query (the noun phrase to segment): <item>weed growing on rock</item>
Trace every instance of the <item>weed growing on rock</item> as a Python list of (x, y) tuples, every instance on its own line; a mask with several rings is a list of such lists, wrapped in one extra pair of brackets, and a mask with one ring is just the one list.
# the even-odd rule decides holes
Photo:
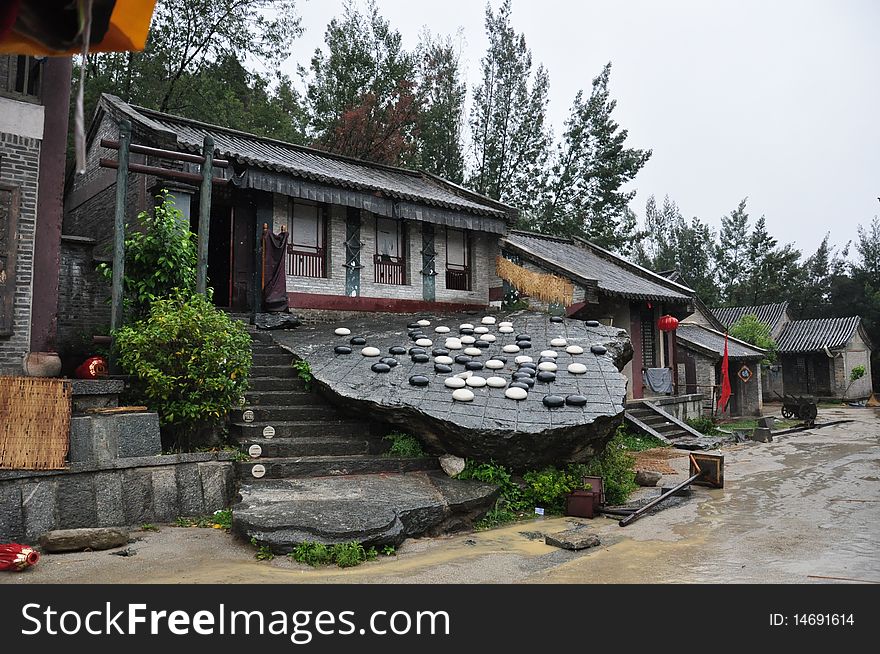
[(385, 456), (389, 457), (412, 458), (418, 458), (426, 456), (426, 455), (419, 441), (413, 436), (409, 434), (398, 432), (393, 432), (383, 437), (383, 440), (390, 441), (391, 445)]

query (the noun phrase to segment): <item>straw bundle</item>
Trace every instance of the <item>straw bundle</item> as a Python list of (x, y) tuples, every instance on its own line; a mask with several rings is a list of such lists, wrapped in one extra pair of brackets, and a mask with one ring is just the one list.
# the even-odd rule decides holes
[(522, 267), (499, 255), (496, 259), (496, 272), (499, 277), (512, 285), (521, 293), (542, 302), (560, 304), (564, 306), (570, 306), (573, 302), (574, 286), (569, 280), (552, 274), (545, 274), (534, 272)]
[(20, 377), (0, 377), (0, 468), (15, 469), (44, 470), (65, 469), (68, 449), (71, 406), (71, 384), (60, 379)]

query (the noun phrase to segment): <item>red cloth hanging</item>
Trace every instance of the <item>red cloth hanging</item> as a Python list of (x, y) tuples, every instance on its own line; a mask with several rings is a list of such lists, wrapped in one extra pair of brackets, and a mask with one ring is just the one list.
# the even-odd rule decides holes
[(725, 340), (724, 351), (721, 368), (722, 383), (721, 386), (721, 392), (718, 403), (719, 408), (723, 412), (726, 408), (730, 397), (732, 393), (730, 384), (729, 373), (728, 344), (728, 336), (725, 332)]

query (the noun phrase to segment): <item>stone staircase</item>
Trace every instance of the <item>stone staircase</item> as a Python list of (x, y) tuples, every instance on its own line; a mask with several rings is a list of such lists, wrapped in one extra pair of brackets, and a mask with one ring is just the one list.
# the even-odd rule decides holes
[(293, 356), (274, 342), (268, 333), (254, 331), (252, 335), (253, 366), (251, 370), (250, 389), (246, 395), (246, 405), (231, 414), (231, 433), (244, 453), (260, 450), (258, 455), (236, 464), (240, 478), (249, 482), (264, 480), (354, 474), (367, 474), (437, 469), (436, 457), (409, 459), (383, 457), (382, 452), (387, 448), (375, 426), (364, 420), (345, 416), (318, 394), (309, 390), (292, 365)]
[(699, 449), (710, 449), (717, 446), (718, 439), (706, 436), (650, 401), (644, 400), (637, 400), (626, 403), (625, 418), (627, 424), (640, 432), (657, 438), (680, 449), (694, 450)]
[(498, 491), (494, 485), (449, 479), (439, 468), (437, 457), (405, 458), (384, 456), (389, 444), (381, 438), (385, 430), (362, 417), (346, 416), (318, 393), (308, 389), (293, 366), (293, 356), (273, 341), (271, 334), (251, 329), (253, 362), (246, 404), (232, 413), (231, 436), (250, 458), (236, 463), (241, 500), (233, 509), (233, 530), (242, 537), (270, 547), (276, 553), (285, 555), (306, 539), (328, 544), (357, 541), (367, 546), (398, 545), (405, 537), (436, 534), (467, 528), (493, 506)]

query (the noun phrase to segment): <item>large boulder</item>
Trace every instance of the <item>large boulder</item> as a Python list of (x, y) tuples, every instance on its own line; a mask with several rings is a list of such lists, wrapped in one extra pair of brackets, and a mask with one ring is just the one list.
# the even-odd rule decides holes
[(114, 527), (101, 527), (99, 528), (84, 528), (49, 531), (39, 538), (39, 545), (44, 552), (54, 553), (89, 550), (104, 550), (122, 546), (127, 544), (129, 540), (129, 533), (127, 529)]
[[(519, 470), (588, 460), (600, 452), (623, 419), (627, 380), (619, 371), (632, 357), (632, 346), (626, 331), (577, 320), (551, 321), (546, 314), (519, 311), (506, 317), (498, 316), (494, 324), (482, 324), (481, 315), (427, 315), (390, 317), (369, 314), (337, 324), (305, 326), (294, 332), (273, 332), (274, 340), (309, 363), (316, 388), (341, 408), (363, 419), (395, 424), (419, 438), (427, 450), (486, 461), (490, 459)], [(471, 371), (479, 377), (502, 377), (508, 384), (517, 370), (516, 356), (530, 356), (536, 365), (543, 351), (554, 350), (556, 368), (545, 382), (537, 378), (522, 401), (507, 398), (503, 387), (477, 386), (467, 388), (474, 395), (470, 401), (455, 401), (444, 380), (459, 374), (467, 374), (466, 365), (477, 366), (498, 355), (506, 359), (502, 368)], [(467, 322), (480, 330), (472, 334), (466, 327), (463, 334), (479, 341), (484, 334), (493, 337), (468, 354), (464, 350), (476, 344), (463, 343), (459, 350), (445, 347), (447, 337), (462, 338), (461, 325)], [(450, 372), (437, 372), (432, 354), (437, 348), (449, 350), (448, 357), (463, 357), (449, 365)], [(431, 344), (422, 346), (428, 356), (410, 357), (409, 349), (418, 346), (418, 329)], [(374, 366), (381, 358), (394, 356), (396, 365)], [(377, 348), (380, 356), (363, 356), (363, 347)], [(499, 329), (498, 322), (512, 321), (513, 331)], [(504, 346), (521, 345), (519, 352), (504, 352)], [(405, 348), (406, 354), (391, 355), (391, 348)], [(336, 328), (350, 329), (350, 334), (336, 335)], [(435, 333), (436, 326), (449, 328), (449, 333)], [(416, 328), (419, 320), (431, 322)]]

